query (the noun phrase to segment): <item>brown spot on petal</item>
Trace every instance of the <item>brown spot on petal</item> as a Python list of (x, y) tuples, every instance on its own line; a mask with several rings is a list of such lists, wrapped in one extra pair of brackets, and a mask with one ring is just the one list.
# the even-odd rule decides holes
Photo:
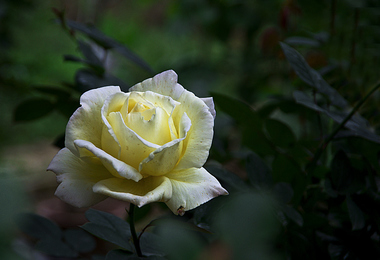
[(185, 213), (184, 207), (182, 206), (180, 206), (177, 210), (177, 214), (181, 216), (183, 216)]

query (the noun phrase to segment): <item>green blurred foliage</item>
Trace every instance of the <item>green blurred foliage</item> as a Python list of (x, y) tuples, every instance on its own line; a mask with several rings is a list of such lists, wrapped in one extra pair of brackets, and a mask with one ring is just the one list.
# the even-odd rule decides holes
[[(377, 1), (315, 1), (297, 0), (279, 1), (201, 0), (161, 1), (65, 1), (52, 12), (47, 10), (52, 4), (42, 1), (13, 3), (5, 0), (2, 9), (1, 45), (0, 96), (5, 111), (11, 107), (15, 114), (3, 113), (1, 139), (14, 141), (27, 131), (23, 140), (35, 136), (59, 137), (56, 144), (62, 147), (64, 126), (68, 118), (77, 107), (80, 94), (89, 89), (105, 85), (120, 85), (125, 91), (133, 84), (164, 70), (173, 69), (179, 74), (179, 83), (200, 96), (213, 96), (217, 109), (214, 141), (206, 167), (231, 194), (226, 197), (217, 198), (177, 218), (150, 223), (151, 230), (141, 235), (142, 252), (151, 259), (201, 259), (217, 255), (211, 248), (223, 248), (220, 253), (227, 259), (375, 259), (380, 257), (380, 164), (380, 121), (378, 92), (365, 99), (378, 80), (377, 66), (379, 59), (378, 15), (380, 7)], [(89, 210), (86, 215), (89, 222), (81, 228), (120, 247), (109, 252), (103, 259), (135, 259), (127, 224), (116, 217)], [(54, 227), (56, 246), (61, 249), (68, 245), (63, 231)], [(52, 245), (44, 240), (36, 248), (48, 254)], [(161, 253), (148, 245), (158, 244), (156, 235), (161, 236)], [(13, 119), (17, 124), (14, 131), (7, 129)], [(140, 212), (140, 218), (148, 214), (150, 207)], [(20, 14), (21, 23), (14, 19), (15, 12)], [(48, 223), (34, 216), (33, 222)], [(59, 252), (76, 254), (78, 250)], [(44, 230), (46, 226), (34, 224)], [(356, 107), (363, 100), (365, 105)]]

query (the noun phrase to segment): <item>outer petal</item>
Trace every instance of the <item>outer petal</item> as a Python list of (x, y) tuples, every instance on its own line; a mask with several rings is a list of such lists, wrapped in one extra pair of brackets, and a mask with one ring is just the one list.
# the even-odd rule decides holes
[(183, 156), (176, 168), (177, 170), (190, 168), (193, 167), (199, 168), (203, 166), (207, 159), (212, 142), (213, 134), (214, 119), (208, 107), (201, 99), (196, 97), (192, 92), (184, 91), (178, 101), (182, 104), (177, 106), (173, 114), (173, 118), (174, 122), (179, 122), (182, 114), (186, 112), (191, 121), (192, 125), (187, 137), (183, 142)]
[(186, 211), (190, 210), (220, 195), (227, 195), (228, 193), (220, 184), (217, 179), (210, 174), (203, 168), (192, 168), (173, 173), (166, 175), (170, 180), (172, 184), (173, 194), (171, 199), (166, 202), (167, 206), (173, 211), (173, 213), (182, 215)]
[(210, 113), (213, 115), (213, 116), (215, 120), (216, 115), (215, 106), (213, 100), (213, 98), (212, 97), (208, 97), (206, 98), (201, 98), (201, 99), (209, 108)]
[(78, 150), (81, 157), (91, 157), (96, 156), (102, 163), (107, 169), (110, 173), (116, 177), (130, 179), (136, 182), (142, 179), (142, 175), (134, 168), (127, 164), (113, 157), (102, 150), (98, 148), (91, 143), (87, 141), (81, 140), (75, 140), (74, 143)]
[(114, 178), (103, 180), (94, 185), (93, 190), (94, 192), (115, 198), (121, 200), (127, 201), (136, 205), (139, 207), (152, 202), (161, 201), (166, 201), (170, 199), (172, 195), (172, 190), (171, 183), (169, 179), (161, 176), (162, 177), (151, 177), (145, 178), (138, 182), (137, 183), (129, 180)]
[(140, 163), (139, 167), (139, 171), (143, 174), (145, 174), (153, 176), (157, 176), (165, 174), (171, 171), (176, 165), (180, 157), (183, 146), (182, 142), (186, 137), (189, 130), (191, 126), (191, 122), (185, 112), (181, 119), (179, 132), (181, 137), (172, 141), (162, 146), (153, 152), (145, 159)]
[(180, 97), (185, 90), (182, 86), (177, 83), (178, 76), (173, 70), (169, 70), (156, 75), (152, 78), (147, 79), (142, 82), (135, 85), (128, 90), (131, 91), (141, 91), (143, 92), (148, 91), (152, 91), (161, 94), (165, 96), (169, 96), (176, 100)]
[(81, 107), (77, 109), (71, 117), (67, 125), (66, 129), (65, 142), (65, 146), (73, 153), (77, 156), (77, 151), (74, 146), (74, 140), (80, 139), (82, 140), (86, 140), (93, 143), (96, 147), (101, 147), (101, 137), (102, 133), (103, 125), (101, 118), (101, 109), (105, 100), (108, 96), (118, 92), (120, 92), (120, 88), (116, 86), (109, 86), (91, 90), (86, 92), (81, 96), (80, 101)]
[(100, 181), (100, 180), (109, 178), (112, 176), (105, 167), (100, 164), (88, 164), (84, 161), (76, 156), (67, 148), (62, 148), (53, 159), (47, 170), (53, 171), (57, 176), (57, 180), (60, 184), (55, 193), (60, 199), (76, 207), (86, 207), (91, 206), (103, 200), (108, 197), (103, 195), (94, 193), (92, 189), (93, 185)]

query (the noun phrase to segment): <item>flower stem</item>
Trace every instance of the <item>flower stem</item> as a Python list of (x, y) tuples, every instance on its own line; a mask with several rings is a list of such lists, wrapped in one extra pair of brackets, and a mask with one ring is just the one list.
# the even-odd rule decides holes
[(320, 157), (326, 148), (328, 144), (332, 141), (335, 136), (345, 125), (351, 118), (359, 109), (365, 102), (376, 90), (380, 88), (380, 81), (373, 86), (373, 87), (369, 93), (359, 101), (356, 105), (351, 111), (338, 126), (328, 137), (317, 150), (313, 158), (313, 159), (309, 165), (306, 170), (308, 173), (312, 173), (315, 168)]
[(135, 205), (131, 203), (130, 202), (129, 215), (129, 220), (130, 228), (134, 245), (136, 250), (137, 255), (140, 257), (142, 257), (143, 256), (141, 250), (139, 242), (139, 238), (137, 237), (136, 228), (135, 230), (134, 215)]

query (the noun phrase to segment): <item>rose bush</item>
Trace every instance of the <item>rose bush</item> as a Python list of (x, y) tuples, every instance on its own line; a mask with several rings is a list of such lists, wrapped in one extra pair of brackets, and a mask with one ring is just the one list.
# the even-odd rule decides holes
[(128, 93), (123, 93), (118, 86), (109, 86), (91, 90), (84, 93), (79, 101), (81, 105), (71, 117), (66, 127), (65, 146), (53, 159), (48, 168), (56, 174), (59, 185), (55, 194), (64, 201), (78, 207), (85, 207), (94, 205), (109, 196), (132, 203), (140, 207), (146, 204), (157, 201), (165, 202), (175, 214), (181, 214), (202, 204), (219, 195), (228, 194), (216, 179), (202, 167), (206, 161), (212, 141), (215, 112), (212, 98), (199, 98), (177, 83), (177, 74), (171, 69), (132, 87)]

